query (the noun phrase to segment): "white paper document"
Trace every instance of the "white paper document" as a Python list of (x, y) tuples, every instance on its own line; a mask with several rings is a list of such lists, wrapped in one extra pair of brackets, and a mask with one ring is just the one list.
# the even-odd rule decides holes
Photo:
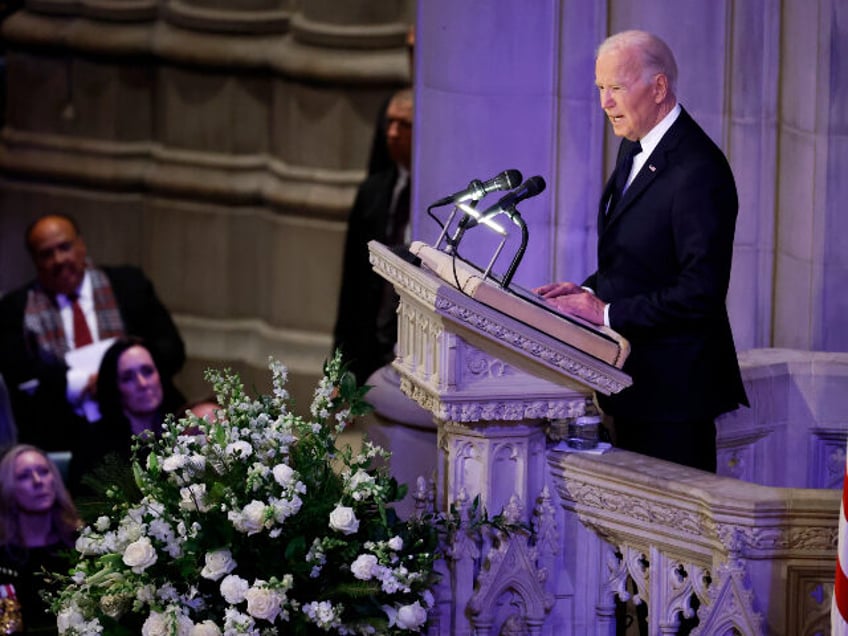
[[(114, 342), (116, 338), (101, 340), (65, 353), (65, 360), (70, 368), (71, 373), (84, 375), (86, 379), (93, 374), (97, 374), (103, 357), (106, 351)], [(95, 400), (87, 398), (81, 402), (80, 406), (82, 413), (88, 421), (93, 422), (100, 418), (99, 406)]]

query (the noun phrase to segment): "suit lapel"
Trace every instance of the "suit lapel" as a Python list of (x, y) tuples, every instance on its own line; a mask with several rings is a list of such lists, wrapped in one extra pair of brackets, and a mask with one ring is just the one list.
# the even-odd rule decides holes
[(612, 177), (607, 183), (601, 201), (601, 212), (599, 226), (603, 232), (610, 228), (656, 180), (661, 177), (668, 164), (667, 153), (676, 147), (683, 136), (691, 120), (686, 110), (682, 110), (678, 118), (668, 130), (625, 192), (615, 209), (605, 213), (603, 209), (609, 196), (609, 192), (612, 187)]
[(612, 225), (621, 215), (625, 213), (644, 191), (661, 175), (667, 164), (666, 160), (665, 153), (661, 151), (661, 144), (655, 150), (642, 167), (628, 188), (627, 188), (615, 209), (610, 211), (607, 217), (606, 227)]

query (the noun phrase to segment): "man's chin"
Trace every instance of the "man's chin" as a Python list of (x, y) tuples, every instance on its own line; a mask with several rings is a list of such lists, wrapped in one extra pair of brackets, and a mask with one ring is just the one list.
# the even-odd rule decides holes
[(61, 276), (63, 277), (53, 279), (46, 284), (42, 283), (46, 288), (55, 293), (66, 295), (70, 295), (76, 293), (82, 281), (82, 276)]

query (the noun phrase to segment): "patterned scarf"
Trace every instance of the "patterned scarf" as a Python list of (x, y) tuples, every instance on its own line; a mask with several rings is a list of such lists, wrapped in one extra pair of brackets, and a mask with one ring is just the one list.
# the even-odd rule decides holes
[[(54, 360), (59, 361), (63, 360), (68, 347), (60, 312), (54, 296), (49, 294), (37, 284), (29, 290), (24, 315), (24, 332), (28, 342), (37, 345), (39, 357), (45, 361)], [(124, 336), (125, 328), (110, 283), (104, 272), (90, 266), (87, 271), (91, 281), (99, 335), (101, 339)]]

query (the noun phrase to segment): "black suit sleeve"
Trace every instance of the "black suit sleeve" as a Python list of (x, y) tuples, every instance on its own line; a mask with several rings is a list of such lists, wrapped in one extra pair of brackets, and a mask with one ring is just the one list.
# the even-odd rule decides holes
[(0, 368), (6, 378), (7, 385), (11, 387), (37, 377), (43, 382), (54, 384), (62, 382), (67, 368), (63, 360), (58, 359), (47, 352), (40, 351), (34, 335), (24, 330), (24, 316), (29, 287), (19, 289), (0, 299)]
[[(5, 379), (18, 432), (18, 441), (33, 444), (47, 450), (66, 450), (70, 441), (76, 434), (75, 427), (67, 423), (75, 419), (66, 399), (67, 385), (66, 376), (67, 366), (63, 359), (56, 358), (51, 352), (41, 350), (33, 334), (24, 331), (24, 315), (28, 291), (28, 286), (14, 291), (0, 299), (0, 371)], [(25, 383), (30, 387), (26, 391), (22, 387)]]
[(360, 383), (364, 383), (370, 373), (384, 364), (383, 358), (386, 352), (382, 351), (376, 333), (377, 316), (385, 281), (378, 274), (374, 273), (369, 260), (368, 241), (375, 240), (385, 243), (387, 221), (392, 189), (396, 178), (396, 170), (391, 170), (372, 175), (360, 185), (349, 217), (344, 251), (342, 276), (337, 315), (334, 331), (334, 348), (342, 349), (343, 357)]

